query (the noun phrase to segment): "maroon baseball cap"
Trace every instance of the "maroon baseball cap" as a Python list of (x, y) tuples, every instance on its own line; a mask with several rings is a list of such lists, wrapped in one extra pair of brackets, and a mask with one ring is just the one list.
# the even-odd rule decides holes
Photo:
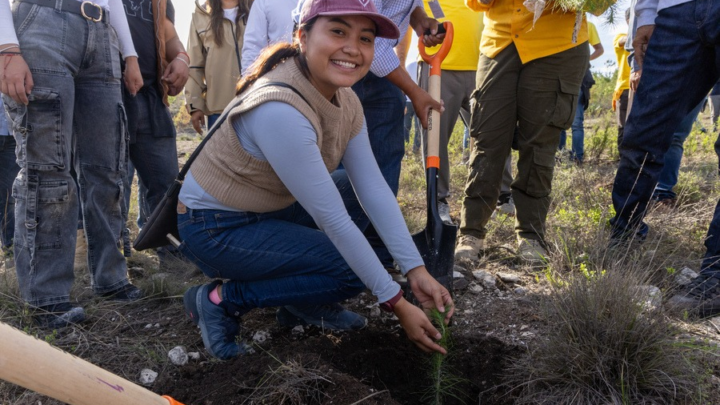
[(301, 24), (317, 16), (330, 16), (353, 15), (363, 16), (368, 18), (375, 22), (377, 29), (376, 36), (385, 38), (394, 39), (399, 38), (400, 34), (398, 27), (388, 18), (380, 14), (375, 7), (373, 0), (305, 0), (301, 10), (299, 20)]

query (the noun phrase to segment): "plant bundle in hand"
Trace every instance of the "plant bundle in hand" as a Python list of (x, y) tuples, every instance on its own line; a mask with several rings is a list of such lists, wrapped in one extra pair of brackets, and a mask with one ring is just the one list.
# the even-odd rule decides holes
[(553, 12), (576, 12), (576, 19), (572, 39), (573, 43), (577, 43), (577, 36), (582, 23), (582, 17), (587, 12), (597, 16), (606, 13), (606, 20), (608, 24), (614, 24), (617, 8), (616, 4), (617, 0), (525, 0), (523, 4), (530, 11), (534, 14), (533, 25), (542, 14), (548, 4), (551, 8)]

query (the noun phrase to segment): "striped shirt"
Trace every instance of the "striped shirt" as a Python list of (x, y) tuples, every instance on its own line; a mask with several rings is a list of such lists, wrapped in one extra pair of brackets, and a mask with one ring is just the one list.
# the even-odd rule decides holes
[[(387, 17), (397, 25), (400, 31), (400, 38), (402, 38), (409, 26), (410, 16), (413, 10), (417, 7), (423, 7), (423, 0), (374, 0), (375, 5), (379, 13)], [(370, 70), (371, 72), (380, 77), (384, 77), (400, 66), (400, 62), (393, 49), (398, 44), (398, 40), (383, 38), (377, 38), (375, 44), (375, 55)]]

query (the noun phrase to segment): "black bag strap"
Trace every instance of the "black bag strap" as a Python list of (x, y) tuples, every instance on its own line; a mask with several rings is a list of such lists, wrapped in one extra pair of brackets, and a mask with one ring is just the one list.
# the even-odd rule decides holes
[[(176, 181), (182, 182), (183, 181), (193, 162), (197, 157), (205, 145), (212, 136), (223, 123), (231, 111), (243, 103), (244, 97), (235, 103), (231, 108), (227, 108), (211, 128), (208, 133), (189, 158), (178, 175)], [(306, 103), (310, 104), (308, 101), (299, 91), (289, 84), (282, 82), (268, 82), (252, 90), (254, 91), (266, 87), (275, 86), (290, 89), (303, 99)]]

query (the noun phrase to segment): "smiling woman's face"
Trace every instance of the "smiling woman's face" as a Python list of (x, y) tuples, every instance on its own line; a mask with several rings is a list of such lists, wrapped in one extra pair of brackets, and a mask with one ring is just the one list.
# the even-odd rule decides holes
[(309, 33), (301, 29), (299, 33), (301, 50), (305, 57), (309, 72), (309, 80), (326, 98), (331, 99), (337, 90), (342, 87), (350, 87), (366, 75), (373, 60), (376, 27), (374, 22), (366, 17), (358, 16), (345, 16), (329, 17), (321, 16), (317, 20)]

